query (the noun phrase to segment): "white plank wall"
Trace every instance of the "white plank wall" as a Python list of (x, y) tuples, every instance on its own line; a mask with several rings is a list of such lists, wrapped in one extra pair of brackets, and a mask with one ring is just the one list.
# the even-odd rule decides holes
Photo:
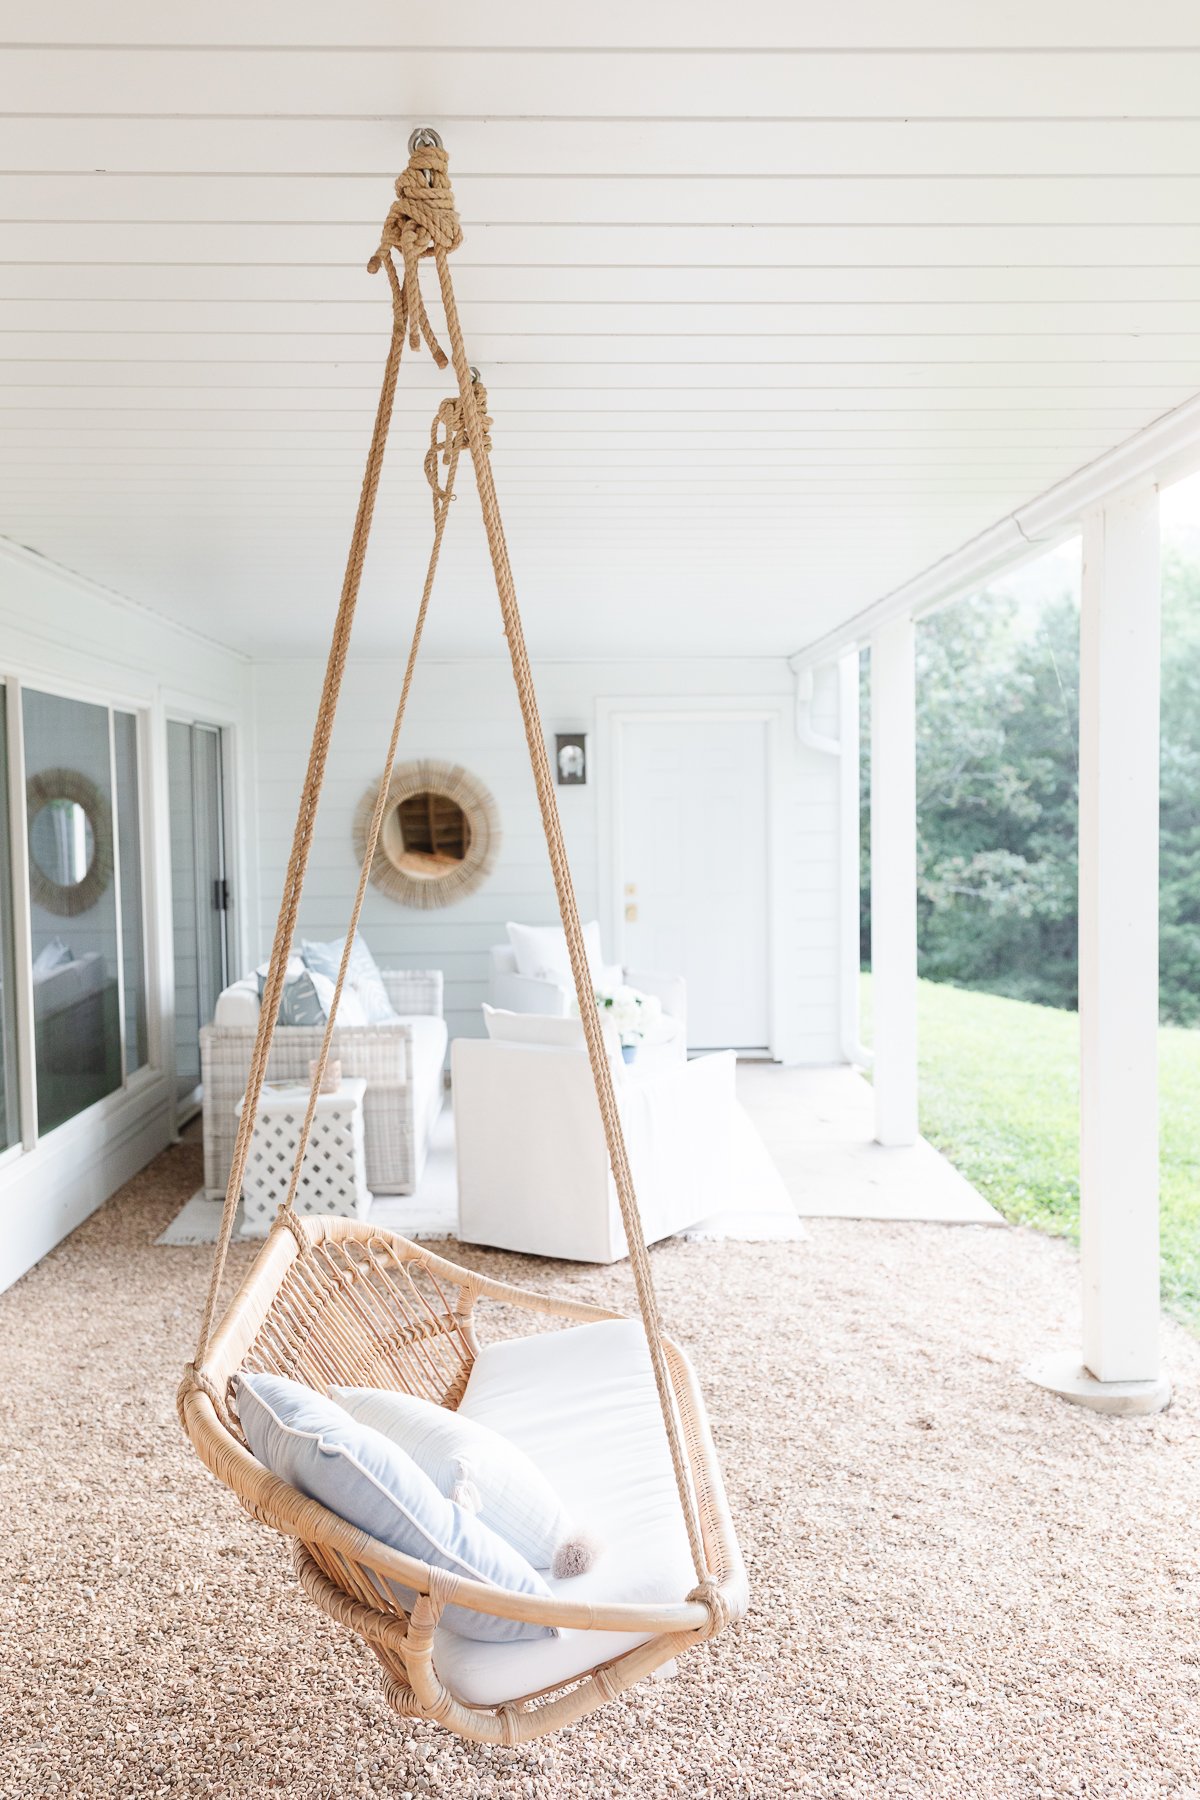
[[(610, 935), (613, 921), (600, 885), (601, 807), (609, 803), (604, 770), (597, 762), (596, 701), (654, 699), (670, 704), (774, 700), (784, 713), (779, 742), (778, 936), (774, 975), (779, 1054), (790, 1061), (821, 1062), (838, 1058), (836, 857), (837, 811), (836, 760), (799, 747), (791, 733), (791, 680), (785, 665), (776, 659), (737, 659), (719, 664), (699, 657), (660, 662), (539, 663), (535, 671), (546, 732), (587, 730), (592, 764), (587, 787), (558, 791), (583, 916), (599, 916)], [(431, 756), (460, 762), (489, 785), (499, 808), (503, 840), (497, 867), (483, 888), (454, 907), (426, 913), (404, 909), (371, 888), (364, 911), (362, 933), (382, 962), (443, 969), (451, 1034), (479, 1034), (490, 946), (504, 940), (507, 919), (548, 923), (557, 913), (510, 671), (497, 659), (428, 663), (419, 668), (402, 745), (401, 759)], [(351, 819), (360, 796), (379, 773), (402, 669), (395, 660), (354, 659), (348, 668), (301, 912), (303, 933), (329, 939), (343, 932), (357, 873), (351, 843)], [(268, 951), (321, 675), (320, 664), (306, 660), (259, 662), (254, 671), (258, 748), (254, 812), (261, 871), (258, 954)], [(836, 684), (828, 674), (818, 684), (816, 717), (824, 730), (837, 730)]]

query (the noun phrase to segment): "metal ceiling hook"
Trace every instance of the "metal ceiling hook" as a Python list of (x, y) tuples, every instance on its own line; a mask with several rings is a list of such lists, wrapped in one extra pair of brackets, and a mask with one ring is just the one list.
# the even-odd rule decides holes
[[(408, 146), (410, 157), (418, 148), (431, 147), (440, 149), (444, 148), (440, 135), (434, 128), (423, 126), (414, 129), (410, 135)], [(424, 176), (426, 186), (432, 186), (432, 174), (426, 169)]]

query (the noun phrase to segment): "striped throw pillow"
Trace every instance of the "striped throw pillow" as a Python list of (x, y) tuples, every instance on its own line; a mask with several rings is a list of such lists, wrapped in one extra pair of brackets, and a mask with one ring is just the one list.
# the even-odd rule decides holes
[(477, 1517), (536, 1569), (549, 1570), (559, 1579), (584, 1573), (593, 1562), (597, 1550), (586, 1535), (574, 1530), (557, 1493), (525, 1453), (492, 1428), (418, 1397), (384, 1390), (332, 1387), (328, 1394), (360, 1424), (370, 1426), (407, 1453), (441, 1493)]

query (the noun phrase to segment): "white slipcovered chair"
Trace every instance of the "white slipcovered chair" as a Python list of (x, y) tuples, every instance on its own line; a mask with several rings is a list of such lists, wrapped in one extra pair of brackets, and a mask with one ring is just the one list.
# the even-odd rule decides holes
[[(456, 1038), (451, 1051), (459, 1198), (459, 1236), (465, 1241), (557, 1258), (608, 1264), (628, 1254), (580, 1022), (576, 1019), (498, 1013), (487, 1007), (488, 1039)], [(664, 1065), (624, 1065), (614, 1042), (612, 1062), (617, 1098), (649, 1244), (726, 1209), (735, 1179), (735, 1056), (730, 1052)]]

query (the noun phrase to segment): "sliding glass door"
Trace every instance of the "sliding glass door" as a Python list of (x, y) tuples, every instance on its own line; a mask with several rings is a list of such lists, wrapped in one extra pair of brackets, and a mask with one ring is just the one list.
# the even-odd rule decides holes
[(147, 1061), (146, 987), (139, 817), (137, 719), (107, 706), (24, 688), (22, 706), (28, 848), (33, 1030), (38, 1132), (41, 1136), (122, 1086), (127, 1074)]
[(223, 746), (221, 730), (208, 724), (173, 721), (168, 724), (168, 767), (170, 802), (175, 986), (175, 1047), (178, 1103), (181, 1111), (198, 1104), (200, 1076), (199, 1030), (212, 1019), (217, 997), (229, 980), (228, 908), (229, 904), (225, 835)]

